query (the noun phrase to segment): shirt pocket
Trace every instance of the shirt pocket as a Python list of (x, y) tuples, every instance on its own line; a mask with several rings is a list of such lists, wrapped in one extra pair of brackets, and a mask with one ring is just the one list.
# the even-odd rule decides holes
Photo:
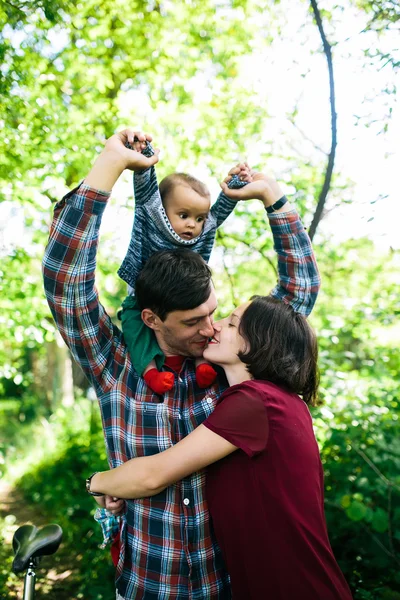
[(156, 403), (132, 400), (130, 402), (130, 408), (127, 420), (127, 425), (126, 429), (127, 441), (126, 445), (129, 450), (130, 458), (154, 455), (167, 449), (172, 446), (171, 430), (168, 415), (168, 407), (163, 403)]
[(187, 435), (206, 420), (205, 419), (213, 412), (218, 400), (218, 397), (215, 391), (209, 391), (205, 395), (197, 396), (196, 400), (186, 409), (183, 411), (184, 421), (187, 425)]

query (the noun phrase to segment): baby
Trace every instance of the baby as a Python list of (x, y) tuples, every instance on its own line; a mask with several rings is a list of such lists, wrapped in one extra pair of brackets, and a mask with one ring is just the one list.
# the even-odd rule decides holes
[[(210, 209), (210, 193), (204, 184), (190, 175), (182, 173), (174, 173), (168, 176), (158, 186), (154, 167), (134, 174), (135, 215), (131, 240), (127, 254), (118, 272), (119, 276), (128, 284), (129, 296), (123, 301), (121, 317), (122, 328), (132, 362), (138, 374), (142, 375), (150, 388), (159, 395), (174, 387), (174, 374), (168, 371), (161, 371), (165, 358), (152, 331), (143, 323), (140, 309), (135, 298), (134, 289), (137, 276), (150, 256), (158, 250), (187, 247), (197, 252), (208, 262), (214, 242), (217, 229), (234, 209), (236, 202), (221, 192), (215, 204)], [(216, 375), (215, 370), (201, 358), (196, 363), (196, 381), (199, 387), (205, 388), (212, 384)], [(154, 152), (149, 142), (144, 143), (135, 140), (134, 146), (126, 145), (151, 157)], [(235, 175), (227, 185), (232, 188), (239, 188), (247, 183)], [(246, 178), (246, 169), (240, 175)]]

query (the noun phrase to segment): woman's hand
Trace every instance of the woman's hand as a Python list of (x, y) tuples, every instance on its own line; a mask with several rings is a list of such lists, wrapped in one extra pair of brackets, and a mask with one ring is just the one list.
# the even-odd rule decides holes
[(115, 516), (120, 516), (124, 513), (126, 509), (126, 505), (125, 500), (117, 498), (107, 495), (105, 495), (105, 508), (109, 511)]
[[(282, 189), (278, 183), (274, 178), (263, 173), (257, 172), (251, 169), (247, 163), (240, 163), (229, 171), (227, 178), (221, 184), (221, 188), (227, 197), (237, 200), (241, 200), (258, 199), (262, 201), (266, 207), (273, 204), (284, 195)], [(238, 175), (241, 180), (249, 183), (240, 189), (231, 189), (227, 186), (233, 175)]]
[(100, 508), (105, 508), (115, 516), (119, 516), (124, 514), (126, 507), (125, 500), (113, 497), (108, 495), (93, 497)]
[[(93, 496), (94, 499), (99, 506), (106, 509), (111, 512), (114, 516), (118, 516), (122, 515), (125, 511), (126, 507), (125, 500), (106, 494), (102, 496)], [(92, 486), (96, 486), (96, 478), (98, 479), (99, 473), (95, 473), (92, 478)]]

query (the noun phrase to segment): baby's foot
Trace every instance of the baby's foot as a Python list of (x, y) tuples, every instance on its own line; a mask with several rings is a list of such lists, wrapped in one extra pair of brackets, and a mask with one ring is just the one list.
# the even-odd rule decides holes
[(196, 368), (196, 379), (197, 383), (200, 388), (206, 388), (210, 386), (215, 380), (217, 373), (211, 365), (207, 363), (200, 363)]
[(162, 394), (169, 390), (173, 388), (174, 382), (174, 374), (170, 372), (160, 372), (154, 368), (146, 372), (143, 377), (147, 384), (154, 392), (158, 394)]

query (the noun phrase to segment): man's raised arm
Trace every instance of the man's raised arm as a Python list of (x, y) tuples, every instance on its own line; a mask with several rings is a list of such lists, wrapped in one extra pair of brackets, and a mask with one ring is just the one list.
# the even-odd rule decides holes
[[(98, 391), (108, 389), (124, 366), (126, 349), (120, 332), (112, 323), (98, 299), (98, 295), (94, 285), (97, 248), (101, 219), (113, 186), (124, 169), (145, 169), (158, 161), (158, 153), (148, 159), (138, 151), (129, 150), (123, 145), (127, 142), (133, 143), (135, 134), (132, 130), (126, 130), (113, 136), (107, 141), (104, 149), (95, 162), (87, 178), (75, 189), (66, 195), (56, 206), (43, 262), (44, 286), (48, 302), (57, 326), (64, 340), (75, 358)], [(151, 140), (150, 136), (136, 133), (140, 141)]]
[(239, 200), (244, 200), (254, 198), (262, 200), (267, 212), (274, 240), (274, 248), (278, 256), (278, 282), (271, 295), (292, 306), (294, 310), (306, 316), (310, 314), (314, 306), (321, 284), (317, 265), (310, 239), (303, 225), (297, 212), (290, 204), (276, 180), (263, 174), (251, 171), (250, 177), (245, 180), (249, 182), (244, 188), (237, 190), (230, 190), (227, 185), (230, 176), (220, 185), (227, 196)]

